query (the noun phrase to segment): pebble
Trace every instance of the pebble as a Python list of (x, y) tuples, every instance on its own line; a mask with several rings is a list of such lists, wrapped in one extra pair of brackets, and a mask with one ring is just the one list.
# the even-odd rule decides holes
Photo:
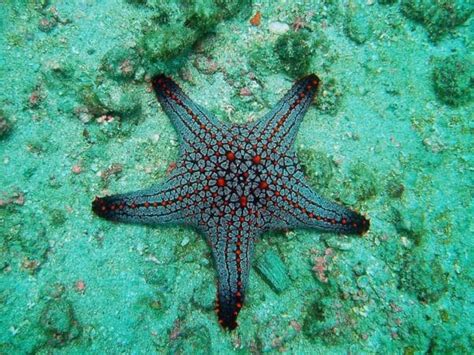
[(182, 247), (186, 246), (190, 241), (190, 240), (187, 236), (182, 240), (181, 245)]
[(80, 165), (76, 164), (77, 165), (73, 165), (71, 169), (71, 171), (75, 174), (80, 174), (82, 171), (82, 169)]
[(288, 24), (280, 22), (273, 22), (269, 24), (269, 31), (275, 34), (282, 34), (288, 32), (290, 28)]

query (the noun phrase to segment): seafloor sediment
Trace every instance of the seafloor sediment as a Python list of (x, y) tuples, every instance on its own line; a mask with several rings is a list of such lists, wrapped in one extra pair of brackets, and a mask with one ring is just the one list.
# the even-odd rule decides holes
[[(160, 353), (165, 352), (240, 353), (276, 351), (296, 353), (469, 353), (474, 346), (472, 273), (473, 229), (472, 126), (473, 106), (472, 5), (467, 1), (252, 1), (160, 1), (156, 0), (58, 1), (37, 0), (4, 2), (0, 7), (0, 229), (0, 353)], [(246, 303), (239, 316), (239, 328), (227, 333), (218, 325), (214, 311), (216, 278), (209, 247), (195, 230), (178, 226), (156, 228), (115, 224), (96, 218), (89, 207), (94, 196), (137, 190), (164, 180), (178, 159), (178, 136), (151, 92), (149, 80), (157, 72), (172, 76), (193, 99), (224, 120), (235, 123), (254, 121), (269, 110), (298, 77), (315, 72), (322, 80), (320, 93), (306, 115), (294, 146), (310, 186), (324, 195), (363, 212), (371, 220), (371, 230), (362, 239), (299, 229), (266, 233), (257, 245)]]

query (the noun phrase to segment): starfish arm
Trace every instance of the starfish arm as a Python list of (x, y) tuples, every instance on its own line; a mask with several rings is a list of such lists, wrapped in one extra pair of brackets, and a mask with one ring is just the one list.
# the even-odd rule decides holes
[(288, 149), (294, 141), (300, 124), (317, 91), (320, 80), (316, 75), (312, 74), (303, 78), (296, 82), (293, 86), (275, 106), (272, 110), (256, 123), (255, 128), (261, 132), (262, 140), (270, 142), (273, 141), (277, 143), (281, 151)]
[(309, 228), (324, 231), (345, 234), (355, 234), (362, 235), (366, 233), (370, 225), (370, 221), (360, 214), (335, 202), (326, 199), (315, 192), (303, 181), (302, 172), (300, 179), (296, 179), (285, 185), (278, 195), (271, 223), (274, 228)]
[(220, 130), (217, 128), (223, 126), (214, 115), (191, 100), (172, 79), (162, 75), (158, 75), (152, 78), (152, 85), (157, 98), (166, 114), (168, 115), (179, 135), (182, 143), (192, 145), (190, 141), (209, 141), (211, 137), (211, 131)]
[(189, 223), (190, 217), (186, 204), (182, 201), (181, 186), (171, 183), (171, 178), (168, 182), (148, 189), (128, 193), (102, 197), (96, 197), (92, 204), (92, 209), (94, 213), (103, 218), (114, 221), (137, 224), (148, 224), (153, 225), (173, 223), (176, 224), (185, 224)]
[[(244, 224), (238, 225), (224, 222), (223, 224), (216, 224), (214, 228), (203, 231), (207, 236), (211, 247), (218, 275), (217, 306), (216, 308), (219, 322), (223, 327), (232, 330), (237, 327), (236, 319), (244, 303), (245, 293), (248, 283), (251, 260), (253, 253), (255, 238), (255, 233), (249, 230)], [(231, 218), (223, 218), (222, 220), (227, 219), (231, 222)]]

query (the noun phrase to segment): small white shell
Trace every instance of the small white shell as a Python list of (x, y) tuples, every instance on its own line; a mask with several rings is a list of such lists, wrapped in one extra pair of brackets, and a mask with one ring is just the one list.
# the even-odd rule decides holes
[(289, 31), (290, 28), (288, 24), (280, 22), (272, 22), (269, 24), (269, 28), (270, 32), (277, 34), (282, 34), (288, 31)]

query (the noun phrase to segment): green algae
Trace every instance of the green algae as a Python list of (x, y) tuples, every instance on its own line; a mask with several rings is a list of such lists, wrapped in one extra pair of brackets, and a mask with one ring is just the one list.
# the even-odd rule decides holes
[(387, 177), (386, 181), (385, 190), (388, 195), (389, 196), (394, 199), (397, 199), (402, 198), (406, 188), (405, 187), (403, 180), (399, 173), (395, 171), (392, 171)]
[(365, 11), (359, 8), (352, 8), (348, 10), (346, 16), (345, 27), (345, 31), (349, 38), (358, 44), (362, 44), (369, 40), (372, 33), (372, 26), (369, 14)]
[(406, 237), (410, 240), (413, 241), (414, 245), (419, 246), (422, 244), (424, 237), (426, 233), (426, 213), (422, 210), (418, 209), (418, 205), (414, 208), (395, 209), (394, 217), (393, 221), (396, 229), (400, 235)]
[(321, 152), (318, 152), (308, 148), (297, 149), (297, 155), (298, 159), (301, 163), (303, 171), (307, 180), (315, 190), (323, 192), (327, 190), (334, 176), (336, 165), (333, 159), (329, 156)]
[(351, 166), (350, 171), (351, 180), (345, 182), (346, 188), (342, 197), (345, 203), (353, 206), (357, 201), (361, 202), (375, 197), (378, 193), (378, 187), (376, 175), (368, 165), (362, 162), (358, 162)]
[(12, 127), (12, 125), (10, 121), (7, 118), (4, 112), (2, 111), (0, 111), (0, 139), (5, 139), (10, 131)]
[[(166, 65), (179, 67), (180, 57), (186, 56), (194, 45), (221, 22), (249, 9), (250, 2), (246, 0), (220, 1), (216, 0), (208, 0), (190, 1), (185, 0), (181, 1), (174, 1), (167, 4), (161, 2), (147, 1), (146, 5), (154, 9), (158, 13), (151, 18), (157, 23), (152, 26), (144, 25), (144, 35), (141, 39), (140, 46), (143, 53), (144, 65), (155, 70), (167, 70)], [(176, 9), (182, 16), (176, 18)]]
[[(249, 57), (249, 63), (254, 69), (260, 73), (262, 72), (266, 73), (277, 72), (279, 67), (281, 66), (280, 61), (278, 57), (275, 53), (273, 47), (267, 45), (263, 45), (257, 42), (258, 43), (254, 43), (250, 50)], [(266, 58), (268, 59), (262, 62), (261, 58)]]
[(433, 71), (433, 86), (438, 97), (441, 101), (450, 105), (457, 106), (471, 102), (474, 97), (474, 58), (467, 56), (462, 56), (458, 54), (454, 54), (448, 57), (438, 59)]
[(74, 311), (71, 303), (63, 299), (55, 299), (48, 302), (41, 315), (40, 320), (40, 324), (47, 334), (48, 340), (48, 345), (55, 347), (63, 347), (69, 342), (77, 338), (81, 335), (81, 328), (74, 316)]
[(427, 30), (430, 37), (431, 38), (436, 41), (441, 39), (444, 35), (458, 26), (463, 24), (469, 17), (472, 13), (474, 9), (471, 3), (460, 0), (440, 0), (436, 1), (424, 0), (401, 0), (401, 10), (405, 16), (417, 21), (423, 23)]
[(275, 47), (274, 49), (282, 63), (286, 71), (293, 75), (301, 76), (307, 73), (312, 55), (314, 51), (311, 35), (306, 31), (302, 30), (297, 32), (288, 32), (280, 36), (275, 43)]
[(169, 60), (183, 53), (190, 48), (190, 46), (197, 40), (197, 35), (195, 31), (179, 24), (174, 24), (172, 25), (168, 25), (156, 30), (152, 30), (143, 37), (142, 44), (144, 51), (144, 53), (149, 60), (154, 61), (164, 61)]
[(341, 100), (343, 99), (343, 93), (344, 91), (342, 85), (334, 78), (323, 78), (320, 94), (316, 99), (316, 105), (318, 109), (325, 113), (333, 114), (337, 113), (341, 104)]
[(415, 295), (420, 302), (427, 303), (433, 303), (439, 301), (443, 295), (447, 292), (449, 279), (447, 274), (443, 269), (438, 259), (428, 260), (420, 259), (420, 256), (418, 252), (414, 252), (406, 261), (400, 276), (400, 287)]

